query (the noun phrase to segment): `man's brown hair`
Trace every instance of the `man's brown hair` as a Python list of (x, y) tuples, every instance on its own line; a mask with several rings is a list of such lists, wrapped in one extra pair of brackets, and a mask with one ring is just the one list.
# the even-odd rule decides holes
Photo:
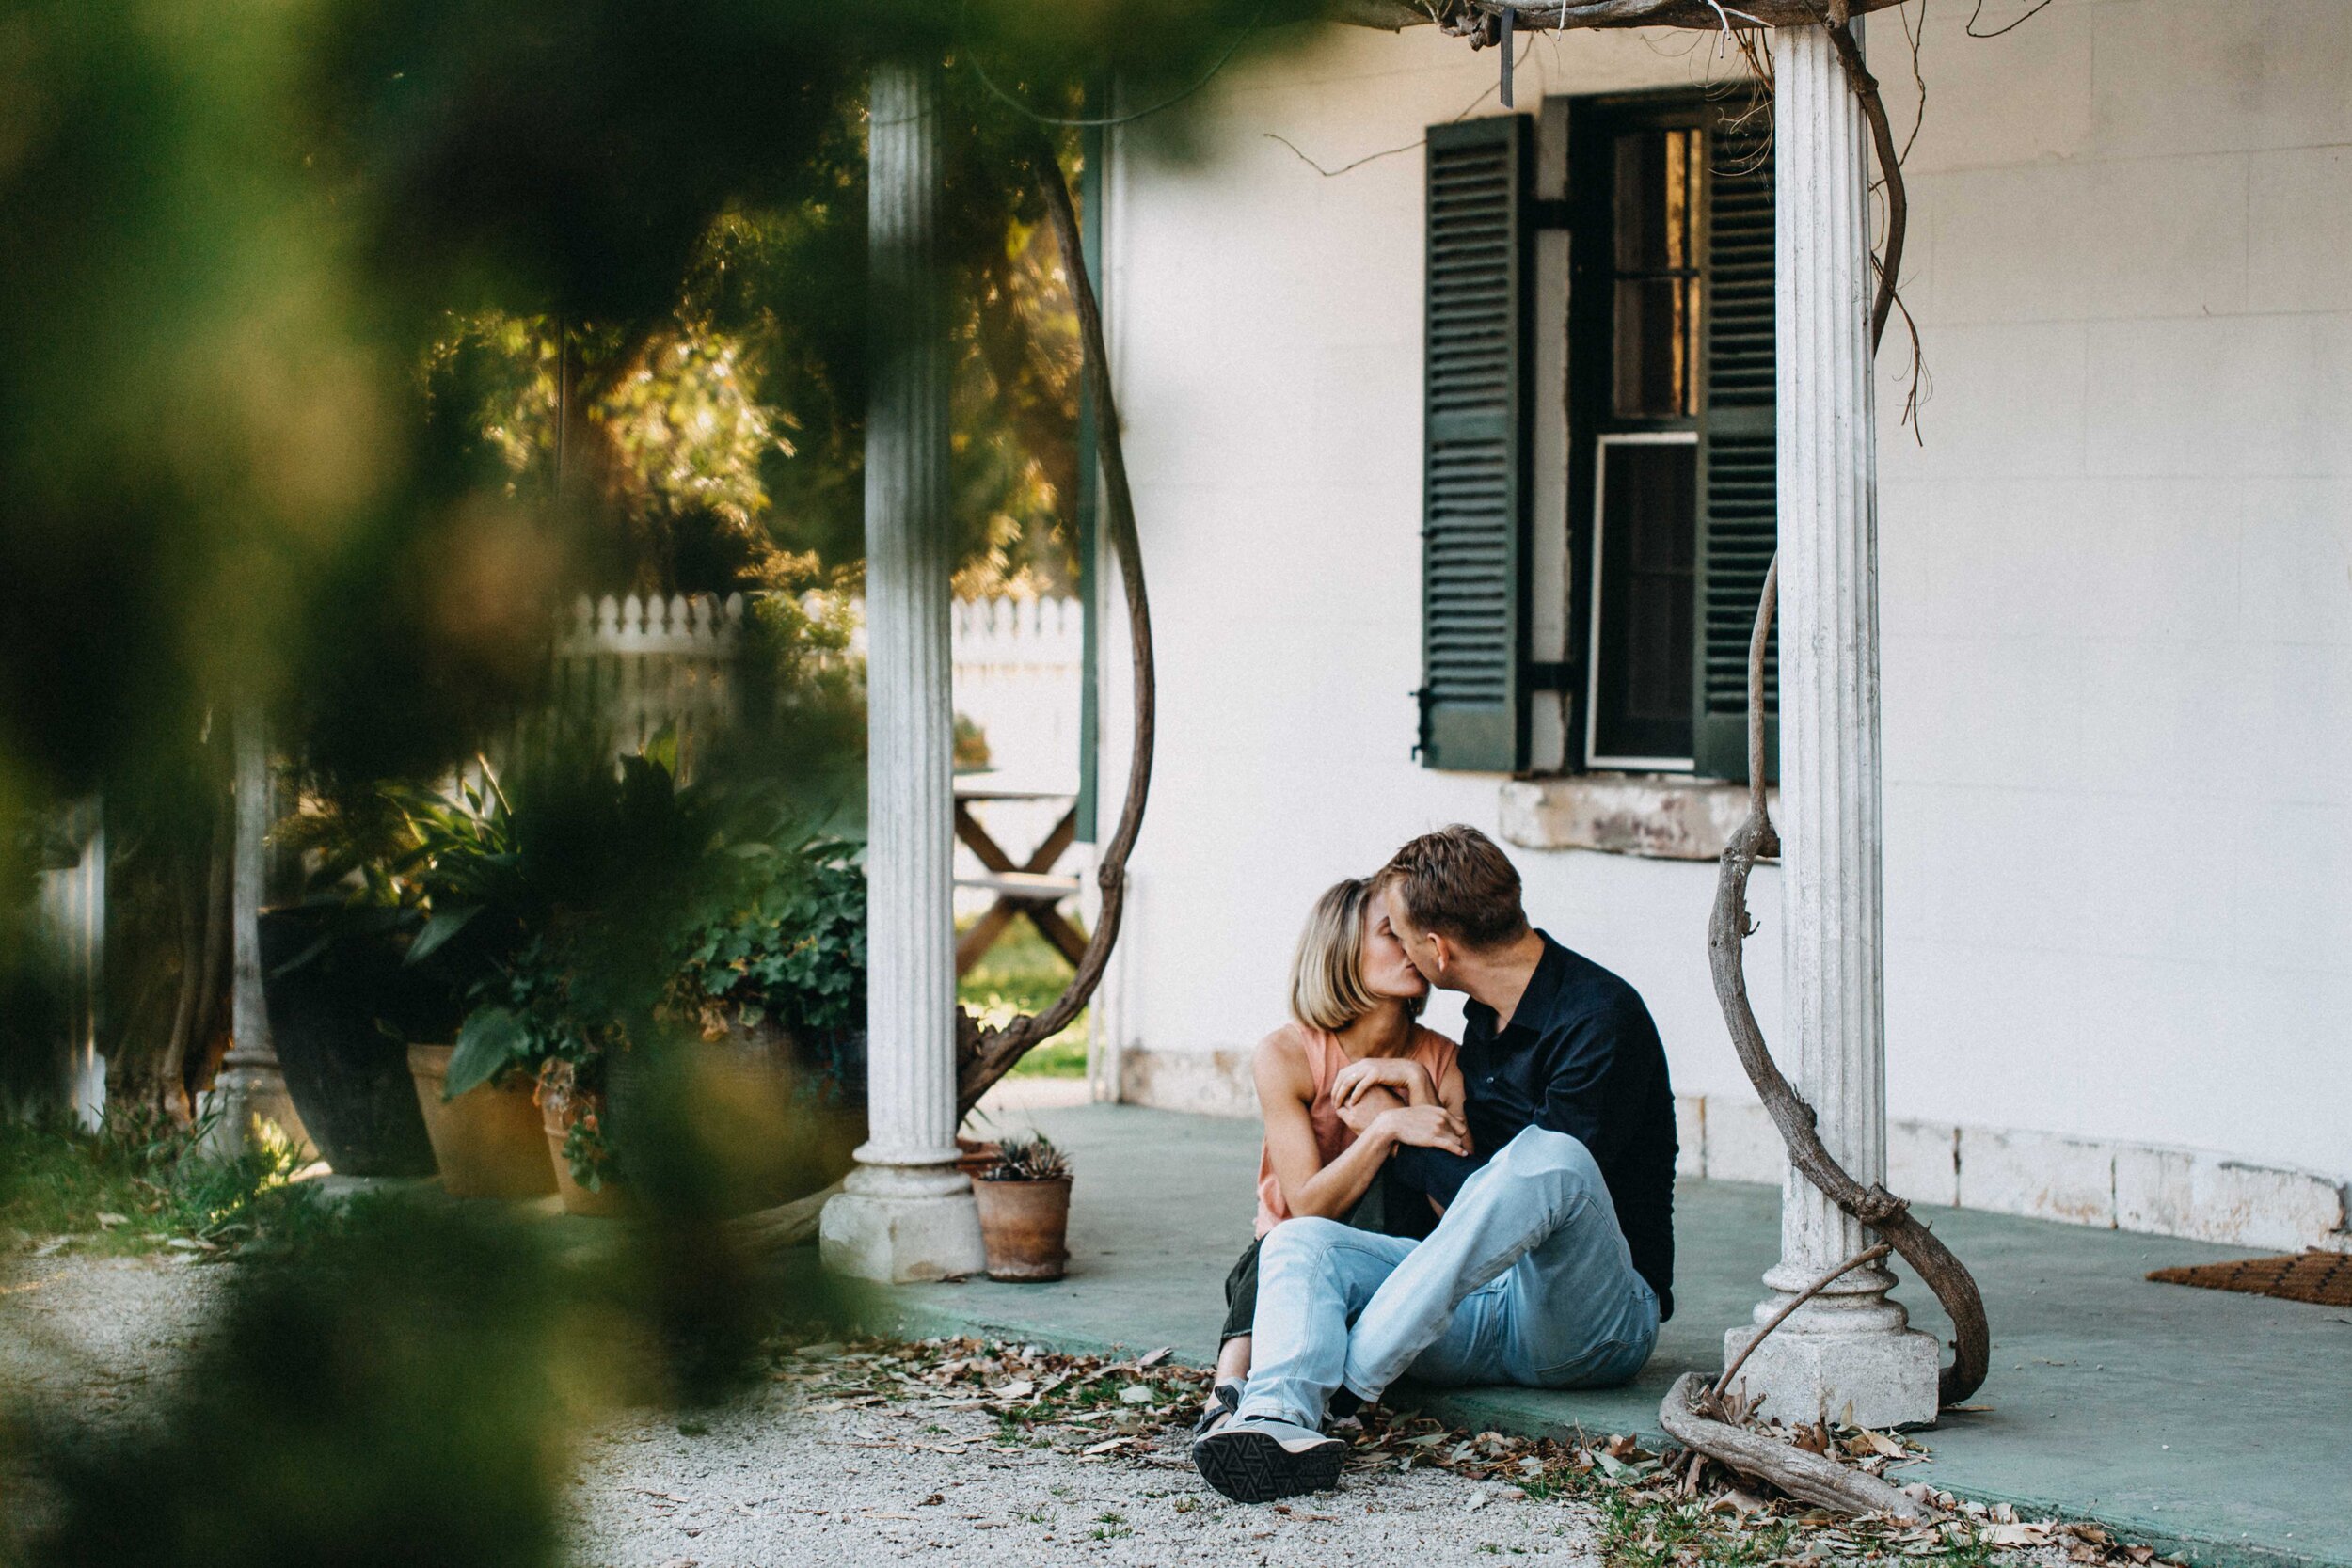
[(1528, 930), (1518, 875), (1511, 862), (1494, 843), (1474, 828), (1457, 824), (1415, 838), (1398, 850), (1377, 879), (1397, 891), (1408, 920), (1420, 929), (1444, 936), (1473, 952), (1502, 946)]

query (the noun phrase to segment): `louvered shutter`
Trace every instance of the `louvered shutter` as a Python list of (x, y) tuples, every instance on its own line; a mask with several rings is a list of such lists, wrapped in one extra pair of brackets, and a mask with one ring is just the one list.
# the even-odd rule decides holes
[(1427, 146), (1425, 360), (1424, 364), (1423, 653), (1420, 756), (1433, 769), (1512, 771), (1527, 766), (1527, 561), (1530, 526), (1528, 353), (1525, 336), (1531, 284), (1527, 203), (1533, 121), (1511, 116), (1432, 126)]
[[(1770, 139), (1764, 126), (1734, 127), (1720, 119), (1709, 137), (1705, 346), (1706, 374), (1700, 452), (1697, 650), (1694, 702), (1694, 761), (1699, 773), (1736, 781), (1746, 779), (1747, 657), (1756, 605), (1776, 542), (1776, 483), (1773, 269), (1774, 225)], [(1777, 632), (1766, 664), (1767, 757), (1777, 758)]]

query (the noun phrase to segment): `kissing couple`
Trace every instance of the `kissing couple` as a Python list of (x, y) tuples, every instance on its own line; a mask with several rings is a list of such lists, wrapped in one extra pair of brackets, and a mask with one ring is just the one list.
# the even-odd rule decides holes
[[(1672, 1307), (1672, 1209), (1677, 1144), (1668, 1070), (1657, 1028), (1633, 987), (1528, 923), (1518, 874), (1503, 852), (1477, 830), (1456, 825), (1412, 840), (1373, 879), (1341, 881), (1316, 901), (1292, 965), (1289, 1022), (1257, 1046), (1252, 1068), (1264, 1122), (1255, 1239), (1232, 1270), (1215, 1385), (1191, 1445), (1196, 1467), (1212, 1487), (1236, 1501), (1266, 1501), (1335, 1485), (1348, 1445), (1327, 1431), (1407, 1375), (1428, 1384), (1573, 1388), (1621, 1385), (1641, 1370)], [(1459, 1045), (1417, 1022), (1432, 987), (1466, 995)]]

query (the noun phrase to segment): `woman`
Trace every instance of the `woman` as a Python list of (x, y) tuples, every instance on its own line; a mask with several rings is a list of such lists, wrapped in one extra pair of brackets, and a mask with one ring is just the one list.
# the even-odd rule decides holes
[(1377, 1180), (1393, 1148), (1408, 1143), (1470, 1154), (1455, 1043), (1416, 1022), (1429, 989), (1391, 929), (1372, 881), (1350, 879), (1330, 888), (1315, 904), (1294, 958), (1290, 984), (1292, 1021), (1259, 1042), (1252, 1068), (1264, 1123), (1254, 1240), (1227, 1280), (1228, 1309), (1213, 1390), (1199, 1430), (1237, 1406), (1249, 1366), (1258, 1243), (1285, 1217), (1320, 1216), (1402, 1234), (1426, 1234), (1431, 1217), (1422, 1199), (1420, 1212), (1389, 1213)]

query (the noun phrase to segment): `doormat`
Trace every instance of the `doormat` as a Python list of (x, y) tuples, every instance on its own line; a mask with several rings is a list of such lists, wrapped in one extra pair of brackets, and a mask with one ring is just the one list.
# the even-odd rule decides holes
[(2150, 1280), (2262, 1295), (2325, 1306), (2352, 1307), (2352, 1256), (2312, 1248), (2298, 1255), (2251, 1259), (2233, 1262), (2157, 1269), (2147, 1275)]

